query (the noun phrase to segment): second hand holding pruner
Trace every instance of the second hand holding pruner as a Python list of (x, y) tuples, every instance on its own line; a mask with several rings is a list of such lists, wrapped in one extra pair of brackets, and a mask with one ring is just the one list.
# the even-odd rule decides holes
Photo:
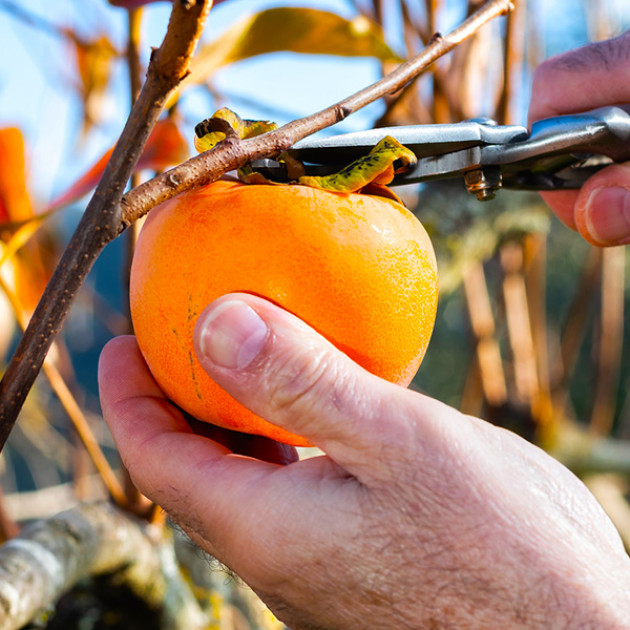
[[(582, 113), (553, 117), (534, 122), (531, 131), (521, 125), (499, 125), (489, 119), (484, 118), (449, 124), (416, 125), (380, 128), (320, 138), (308, 138), (295, 144), (290, 151), (305, 165), (307, 175), (326, 175), (367, 154), (384, 137), (391, 136), (416, 154), (419, 162), (411, 169), (397, 175), (390, 185), (399, 185), (462, 177), (466, 188), (480, 200), (492, 199), (499, 188), (523, 190), (551, 190), (578, 189), (594, 172), (611, 163), (630, 160), (630, 106), (609, 106)], [(274, 160), (266, 159), (253, 162), (251, 168), (275, 179), (280, 179), (286, 166)]]

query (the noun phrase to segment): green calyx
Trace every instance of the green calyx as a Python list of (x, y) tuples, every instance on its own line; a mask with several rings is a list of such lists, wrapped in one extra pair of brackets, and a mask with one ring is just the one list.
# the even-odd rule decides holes
[[(397, 199), (395, 195), (385, 188), (398, 172), (403, 172), (416, 165), (417, 157), (412, 151), (390, 136), (386, 136), (366, 155), (359, 158), (335, 173), (323, 176), (304, 176), (304, 165), (288, 151), (281, 154), (277, 159), (286, 164), (288, 173), (293, 183), (340, 193), (365, 192), (380, 194)], [(195, 148), (200, 152), (209, 150), (229, 135), (229, 130), (225, 126), (226, 122), (241, 139), (253, 137), (277, 128), (274, 122), (245, 120), (229, 109), (224, 108), (217, 111), (212, 117), (198, 124), (195, 128)], [(279, 184), (256, 172), (249, 165), (238, 170), (239, 178), (247, 183), (260, 184)]]
[(228, 108), (223, 108), (216, 111), (211, 118), (207, 119), (196, 125), (194, 143), (196, 150), (200, 153), (214, 148), (218, 143), (226, 138), (227, 133), (221, 130), (225, 125), (217, 124), (222, 121), (230, 126), (239, 138), (244, 139), (257, 136), (277, 128), (276, 124), (272, 122), (243, 119), (234, 112)]
[(388, 185), (397, 173), (406, 171), (417, 163), (417, 156), (409, 149), (390, 136), (386, 136), (366, 155), (361, 157), (344, 167), (339, 171), (330, 175), (322, 176), (303, 176), (298, 179), (298, 183), (317, 188), (339, 192), (356, 192), (371, 184)]

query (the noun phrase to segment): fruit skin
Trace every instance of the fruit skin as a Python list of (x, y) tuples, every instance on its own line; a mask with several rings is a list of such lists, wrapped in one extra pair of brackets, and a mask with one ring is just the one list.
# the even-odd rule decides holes
[(141, 232), (131, 268), (130, 301), (134, 327), (140, 349), (156, 381), (168, 397), (196, 418), (227, 428), (262, 435), (294, 445), (308, 445), (307, 441), (254, 415), (211, 380), (195, 357), (192, 338), (197, 318), (212, 301), (229, 292), (247, 292), (269, 299), (301, 318), (368, 371), (406, 387), (418, 369), (431, 336), (437, 305), (437, 266), (431, 242), (420, 222), (406, 208), (392, 200), (370, 195), (335, 193), (298, 185), (248, 185), (222, 179), (206, 187), (184, 193), (152, 210)]

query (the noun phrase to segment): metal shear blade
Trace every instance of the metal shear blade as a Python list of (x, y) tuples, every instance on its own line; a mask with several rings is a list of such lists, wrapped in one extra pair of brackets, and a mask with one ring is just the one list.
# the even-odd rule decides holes
[[(385, 136), (392, 136), (414, 152), (419, 158), (415, 168), (397, 176), (391, 185), (411, 184), (439, 179), (462, 177), (469, 191), (475, 193), (479, 199), (491, 198), (499, 187), (527, 190), (551, 190), (579, 188), (592, 173), (609, 163), (630, 160), (630, 106), (606, 107), (583, 113), (550, 118), (533, 123), (531, 134), (526, 127), (518, 125), (498, 125), (490, 119), (477, 119), (451, 124), (418, 125), (382, 128), (321, 138), (308, 138), (295, 144), (291, 152), (305, 164), (308, 174), (326, 174), (335, 171), (368, 152)], [(251, 165), (275, 180), (281, 177), (285, 167), (274, 160), (258, 160)]]

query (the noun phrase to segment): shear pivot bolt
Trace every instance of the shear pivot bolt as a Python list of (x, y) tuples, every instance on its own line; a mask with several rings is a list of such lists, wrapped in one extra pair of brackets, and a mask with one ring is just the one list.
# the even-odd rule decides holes
[(500, 170), (496, 168), (487, 168), (483, 169), (478, 169), (466, 172), (464, 176), (465, 184), (468, 192), (475, 195), (479, 201), (484, 201), (493, 199), (496, 193), (501, 187), (502, 183), (502, 179)]

